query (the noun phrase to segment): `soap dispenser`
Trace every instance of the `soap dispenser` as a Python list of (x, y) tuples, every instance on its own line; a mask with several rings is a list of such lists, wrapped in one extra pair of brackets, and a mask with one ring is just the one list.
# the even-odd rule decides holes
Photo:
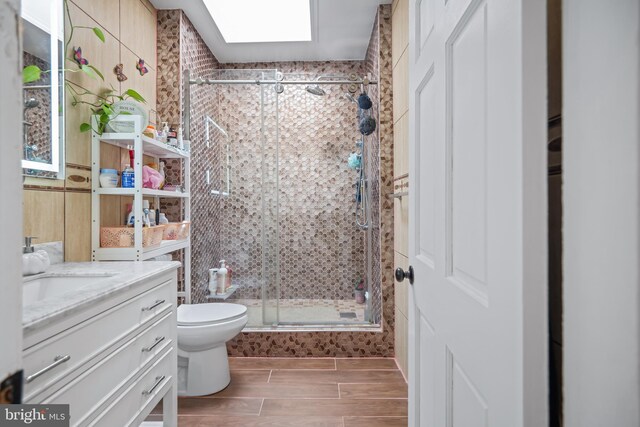
[(224, 294), (226, 290), (226, 282), (227, 270), (225, 262), (225, 260), (221, 260), (220, 263), (221, 265), (217, 273), (217, 293), (220, 294)]

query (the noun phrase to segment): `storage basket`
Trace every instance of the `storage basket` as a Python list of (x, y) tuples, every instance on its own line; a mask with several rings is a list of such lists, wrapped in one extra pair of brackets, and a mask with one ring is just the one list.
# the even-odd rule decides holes
[(163, 234), (163, 240), (180, 240), (185, 239), (189, 236), (190, 226), (190, 221), (184, 221), (177, 223), (171, 223), (165, 224), (165, 228)]
[[(104, 248), (119, 248), (134, 247), (134, 237), (135, 229), (132, 227), (101, 227), (100, 240), (100, 246)], [(143, 237), (142, 245), (146, 248), (159, 246), (162, 242), (165, 225), (157, 225), (159, 226), (148, 227), (144, 227), (142, 231)]]

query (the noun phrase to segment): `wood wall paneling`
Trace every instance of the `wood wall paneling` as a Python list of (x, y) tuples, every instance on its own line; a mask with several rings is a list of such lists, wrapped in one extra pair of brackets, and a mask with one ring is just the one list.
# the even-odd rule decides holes
[(91, 191), (91, 171), (83, 168), (78, 168), (71, 166), (67, 166), (65, 175), (65, 186), (66, 190), (72, 190), (76, 191), (80, 190)]
[(89, 132), (81, 133), (79, 129), (81, 123), (88, 122), (91, 112), (89, 107), (85, 105), (78, 105), (74, 107), (71, 104), (71, 99), (68, 95), (65, 99), (65, 159), (67, 164), (72, 164), (85, 166), (89, 167), (91, 163), (91, 137)]
[(405, 113), (402, 117), (396, 119), (394, 126), (394, 176), (397, 177), (408, 173), (408, 147), (409, 125), (409, 115)]
[(73, 3), (96, 21), (114, 37), (118, 40), (120, 37), (120, 24), (119, 20), (120, 10), (120, 4), (111, 0), (72, 0)]
[[(102, 88), (108, 88), (111, 84), (114, 88), (119, 89), (119, 83), (113, 69), (119, 59), (120, 51), (119, 53), (120, 44), (117, 38), (106, 32), (104, 43), (95, 35), (91, 29), (81, 28), (75, 28), (70, 48), (77, 47), (82, 47), (83, 57), (92, 65), (101, 71), (105, 80), (103, 81), (99, 78), (94, 78), (82, 72), (67, 72), (65, 76), (67, 80), (94, 91), (100, 90)], [(75, 4), (70, 2), (69, 4), (69, 10), (74, 26), (100, 27), (104, 31), (106, 31), (101, 22), (95, 20), (85, 13)], [(74, 64), (68, 63), (70, 69), (76, 68)], [(73, 53), (67, 52), (68, 57)]]
[(393, 70), (393, 92), (394, 96), (393, 109), (393, 118), (399, 118), (408, 111), (408, 95), (409, 91), (408, 84), (408, 53), (406, 50), (405, 53), (401, 56)]
[(139, 57), (123, 44), (120, 53), (125, 75), (128, 77), (128, 80), (122, 83), (122, 90), (124, 91), (130, 88), (134, 89), (142, 95), (146, 101), (145, 107), (149, 114), (150, 121), (155, 121), (156, 99), (156, 71), (151, 65), (147, 65), (148, 72), (142, 77), (136, 67)]
[(25, 236), (34, 236), (38, 238), (33, 243), (60, 241), (64, 241), (64, 219), (65, 215), (64, 192), (58, 191), (24, 190), (23, 195), (23, 228)]
[(121, 37), (120, 41), (136, 55), (141, 58), (154, 69), (156, 68), (156, 42), (157, 20), (155, 9), (149, 7), (144, 3), (139, 0), (120, 0), (120, 21)]
[[(394, 106), (393, 104), (394, 130), (394, 177), (398, 177), (408, 173), (408, 144), (409, 124), (407, 112), (409, 108), (408, 65), (408, 18), (408, 0), (394, 0), (392, 20), (392, 49)], [(406, 377), (408, 377), (408, 295), (409, 289), (406, 281), (400, 283), (396, 281), (394, 286), (395, 294), (395, 340), (396, 361)], [(408, 197), (394, 200), (394, 255), (395, 266), (407, 269), (409, 264), (408, 255)], [(408, 178), (394, 181), (394, 185), (410, 182)], [(406, 191), (404, 187), (393, 191)]]
[(392, 63), (394, 68), (401, 56), (405, 51), (408, 45), (408, 40), (409, 36), (408, 31), (408, 0), (396, 0), (392, 17)]
[(408, 376), (408, 321), (404, 314), (396, 306), (395, 311), (395, 326), (396, 330), (395, 337), (395, 350), (396, 352), (395, 357), (398, 364), (406, 379)]
[[(409, 200), (407, 196), (394, 199), (394, 249), (401, 254), (408, 257), (408, 210)], [(405, 191), (407, 190), (402, 189), (401, 189), (395, 191)], [(400, 181), (396, 181), (398, 184)]]
[[(85, 58), (103, 73), (105, 80), (95, 79), (82, 72), (67, 72), (66, 79), (80, 87), (96, 92), (112, 86), (117, 91), (132, 88), (144, 96), (152, 113), (149, 117), (155, 121), (156, 97), (156, 11), (148, 0), (71, 0), (68, 4), (71, 18), (75, 26), (100, 27), (105, 35), (105, 43), (101, 42), (90, 29), (75, 29), (71, 47), (81, 47)], [(54, 241), (65, 241), (65, 261), (89, 261), (91, 252), (90, 230), (91, 216), (90, 171), (81, 166), (91, 167), (91, 133), (79, 133), (80, 123), (88, 122), (91, 113), (87, 105), (71, 106), (72, 97), (67, 94), (65, 105), (65, 142), (67, 173), (64, 181), (27, 178), (24, 185), (47, 187), (47, 191), (25, 189), (24, 229), (25, 235), (34, 235), (40, 237), (39, 242)], [(109, 203), (102, 203), (101, 215), (105, 225), (121, 225), (124, 221), (127, 203), (131, 203), (131, 198), (109, 196)], [(128, 151), (101, 143), (101, 166), (121, 170), (123, 163), (128, 163)], [(123, 85), (118, 81), (113, 69), (118, 63), (123, 63), (128, 78)], [(143, 77), (135, 68), (138, 58), (144, 58), (150, 72)], [(67, 62), (67, 67), (74, 69), (74, 64)], [(53, 186), (60, 191), (50, 191)]]
[[(408, 301), (407, 294), (409, 290), (408, 287), (409, 285), (407, 280), (401, 282), (395, 281), (395, 304), (398, 309), (408, 318)], [(407, 270), (409, 266), (409, 261), (407, 257), (397, 252), (394, 253), (395, 263), (396, 267), (400, 267)]]
[(72, 192), (64, 192), (65, 215), (64, 219), (65, 229), (64, 241), (65, 245), (65, 261), (70, 262), (91, 261), (91, 194), (84, 192), (80, 193)]

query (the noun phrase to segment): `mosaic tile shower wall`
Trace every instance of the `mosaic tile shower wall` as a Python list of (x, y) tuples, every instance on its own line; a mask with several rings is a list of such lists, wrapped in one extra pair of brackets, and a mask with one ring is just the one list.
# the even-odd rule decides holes
[[(365, 70), (381, 83), (371, 88), (370, 95), (374, 102), (374, 115), (378, 117), (378, 129), (368, 140), (371, 144), (369, 164), (371, 168), (371, 188), (372, 222), (371, 232), (367, 235), (370, 241), (373, 259), (380, 261), (372, 263), (373, 293), (373, 303), (372, 312), (376, 314), (387, 313), (386, 307), (381, 309), (380, 304), (393, 304), (393, 202), (387, 195), (393, 193), (393, 137), (392, 98), (391, 29), (391, 7), (382, 4), (379, 8), (365, 60)], [(376, 317), (374, 323), (382, 323), (382, 318)], [(383, 289), (391, 289), (386, 294)]]
[[(379, 225), (381, 232), (378, 270), (381, 284), (382, 332), (276, 332), (242, 333), (228, 344), (228, 353), (233, 356), (314, 357), (332, 356), (343, 357), (360, 357), (393, 356), (394, 311), (393, 276), (393, 205), (381, 195), (379, 208)], [(391, 5), (384, 5), (380, 7), (372, 33), (372, 44), (368, 49), (369, 65), (364, 64), (373, 74), (377, 75), (380, 83), (378, 92), (379, 100), (379, 156), (372, 156), (379, 158), (380, 169), (379, 188), (382, 195), (392, 192), (393, 170), (392, 96), (391, 39)], [(256, 64), (261, 67), (267, 64)], [(379, 47), (375, 47), (376, 40)]]
[[(355, 142), (359, 137), (355, 105), (344, 98), (347, 86), (323, 86), (326, 95), (318, 96), (308, 93), (303, 86), (288, 86), (280, 97), (280, 266), (280, 295), (282, 299), (301, 298), (338, 300), (353, 299), (353, 290), (356, 283), (365, 278), (366, 266), (364, 232), (357, 227), (355, 221), (355, 182), (357, 173), (347, 167), (348, 155), (355, 151)], [(330, 74), (341, 74), (348, 71), (361, 75), (361, 63), (342, 71), (345, 67), (335, 63), (335, 70), (326, 70)], [(294, 74), (285, 73), (286, 79), (314, 80), (316, 73)]]
[(377, 31), (378, 47), (374, 53), (378, 59), (377, 73), (379, 82), (378, 89), (379, 104), (374, 104), (379, 110), (379, 155), (376, 159), (380, 162), (377, 169), (379, 173), (379, 189), (376, 193), (379, 198), (380, 232), (375, 234), (380, 240), (379, 248), (380, 252), (379, 263), (372, 264), (379, 267), (379, 272), (373, 272), (374, 276), (380, 279), (382, 310), (376, 312), (381, 313), (383, 317), (379, 321), (385, 329), (392, 331), (389, 339), (393, 340), (394, 318), (394, 225), (394, 202), (389, 196), (393, 191), (393, 114), (391, 34), (391, 5), (380, 5), (374, 29), (374, 36)]
[(157, 114), (161, 121), (167, 121), (175, 125), (182, 123), (181, 88), (181, 46), (180, 42), (181, 26), (183, 13), (176, 10), (157, 10)]
[[(326, 86), (326, 96), (319, 97), (307, 93), (302, 85), (288, 85), (279, 97), (279, 148), (275, 145), (275, 138), (268, 138), (264, 168), (256, 167), (256, 161), (262, 157), (259, 99), (266, 96), (268, 106), (275, 102), (275, 95), (269, 86), (263, 94), (258, 86), (220, 86), (220, 119), (231, 135), (231, 167), (235, 192), (224, 200), (222, 245), (225, 259), (238, 266), (233, 275), (240, 288), (234, 296), (238, 298), (261, 298), (261, 287), (256, 273), (260, 273), (261, 236), (260, 211), (261, 201), (260, 186), (262, 169), (279, 177), (278, 195), (280, 276), (278, 296), (283, 299), (299, 298), (316, 299), (353, 299), (353, 284), (365, 276), (365, 258), (364, 233), (356, 228), (354, 210), (355, 172), (347, 168), (346, 159), (355, 148), (355, 141), (358, 137), (355, 105), (343, 98), (347, 86)], [(321, 74), (362, 74), (361, 62), (317, 63), (317, 73), (309, 63), (277, 63), (268, 65), (283, 71), (286, 80), (312, 80)], [(274, 213), (267, 213), (267, 223), (274, 224)], [(244, 68), (260, 67), (264, 64), (240, 64)], [(225, 78), (233, 78), (247, 71), (237, 71)], [(272, 235), (277, 231), (267, 228), (266, 235)], [(266, 197), (273, 196), (272, 192), (265, 188)], [(278, 148), (278, 170), (275, 163)]]
[[(216, 152), (206, 149), (203, 124), (205, 115), (216, 115), (217, 109), (216, 95), (213, 86), (198, 86), (192, 93), (191, 156), (191, 193), (192, 287), (192, 303), (207, 302), (208, 271), (220, 258), (219, 241), (221, 222), (213, 220), (221, 208), (220, 201), (210, 196), (203, 174), (211, 165), (219, 163), (219, 159), (213, 158)], [(190, 70), (193, 75), (204, 75), (218, 68), (219, 64), (184, 13), (178, 10), (160, 10), (158, 14), (158, 116), (177, 128), (182, 123), (183, 71)], [(172, 222), (181, 219), (181, 200), (164, 199), (161, 204), (161, 208)], [(167, 183), (180, 184), (184, 183), (180, 162), (167, 160)], [(182, 253), (176, 259), (181, 260)]]
[[(284, 160), (288, 154), (289, 180), (294, 186), (287, 195), (290, 209), (302, 207), (309, 210), (307, 214), (315, 221), (314, 215), (318, 214), (317, 225), (327, 221), (350, 223), (353, 207), (352, 199), (341, 199), (336, 210), (330, 202), (326, 205), (308, 206), (299, 202), (300, 198), (327, 199), (325, 191), (346, 178), (349, 185), (339, 188), (345, 192), (340, 197), (353, 197), (353, 181), (356, 176), (350, 176), (343, 163), (335, 160), (345, 156), (353, 149), (354, 123), (347, 124), (353, 107), (345, 101), (339, 101), (337, 93), (322, 100), (327, 106), (327, 110), (339, 108), (345, 119), (339, 119), (340, 129), (326, 128), (317, 123), (308, 122), (308, 127), (322, 136), (315, 138), (309, 133), (306, 137), (303, 125), (300, 135), (290, 134), (291, 141), (296, 143), (287, 148), (289, 152), (280, 153)], [(313, 332), (287, 333), (277, 332), (243, 333), (229, 343), (228, 350), (231, 355), (250, 356), (393, 356), (393, 284), (391, 279), (393, 251), (392, 232), (379, 239), (386, 245), (378, 259), (381, 264), (378, 270), (389, 277), (381, 277), (382, 332)], [(355, 72), (362, 75), (368, 67), (364, 62), (308, 62), (244, 64), (218, 64), (181, 11), (162, 11), (158, 16), (159, 45), (158, 52), (169, 52), (173, 49), (179, 51), (180, 70), (191, 69), (193, 74), (206, 75), (222, 68), (278, 69), (286, 73), (307, 73), (304, 78), (319, 74)], [(392, 151), (392, 138), (390, 125), (383, 123), (385, 119), (390, 123), (391, 105), (391, 70), (390, 61), (378, 61), (379, 66), (389, 68), (379, 71), (380, 85), (380, 157), (387, 155), (386, 160), (381, 159), (380, 168), (389, 167), (386, 171), (380, 170), (380, 188), (383, 195), (385, 190), (384, 180), (392, 175), (391, 155)], [(199, 222), (194, 217), (193, 234), (201, 232), (223, 236), (218, 241), (224, 245), (226, 241), (242, 242), (239, 235), (225, 234), (232, 223), (248, 213), (237, 203), (234, 209), (223, 209), (228, 215), (221, 230), (208, 230), (206, 222), (219, 212), (217, 203), (234, 205), (232, 200), (210, 198), (197, 201), (195, 195), (192, 204), (193, 211), (202, 210), (202, 217)], [(335, 248), (324, 245), (324, 250), (338, 262), (348, 255), (350, 263), (358, 263), (361, 267), (357, 274), (366, 274), (363, 261), (364, 255), (350, 247), (337, 234), (332, 235), (328, 230), (320, 229), (321, 235), (307, 234), (303, 236), (292, 226), (288, 234), (282, 233), (280, 245), (296, 237), (300, 239), (299, 250), (309, 250), (304, 245), (305, 241), (319, 241), (321, 248), (326, 241), (338, 242), (337, 252), (331, 253)], [(206, 298), (206, 288), (198, 280), (197, 264), (209, 268), (212, 258), (217, 259), (230, 253), (218, 246), (214, 240), (203, 238), (193, 243), (193, 302), (203, 302)], [(320, 285), (314, 283), (293, 283), (290, 287), (282, 286), (280, 290), (280, 298), (288, 291), (297, 298), (304, 298), (305, 292), (313, 292), (320, 298), (352, 298), (351, 284), (344, 288), (332, 284)], [(212, 94), (216, 104), (208, 106), (209, 100), (200, 100), (200, 96), (211, 97), (203, 91), (198, 97), (199, 105), (215, 112), (224, 126), (234, 129), (232, 108), (241, 109), (237, 104), (245, 94), (235, 97), (219, 91)], [(387, 57), (391, 56), (390, 5), (381, 8), (372, 33), (372, 41), (380, 39), (378, 43), (379, 49), (370, 46), (368, 55)], [(308, 99), (305, 93), (291, 91), (289, 102), (293, 107), (290, 117), (303, 123), (310, 118), (304, 114), (321, 100)], [(336, 169), (327, 175), (327, 181), (321, 186), (301, 181), (313, 172), (316, 164), (320, 165), (324, 161)], [(162, 98), (163, 85), (174, 86), (176, 80), (182, 80), (168, 66), (165, 73), (159, 66), (158, 75), (158, 98)], [(158, 105), (158, 111), (180, 111), (181, 105), (174, 95), (181, 89), (181, 84), (166, 90), (165, 103), (173, 105)], [(384, 200), (380, 200), (379, 217), (381, 231), (392, 230), (392, 204), (385, 207)], [(232, 164), (242, 167), (250, 167), (249, 156), (242, 149), (249, 147), (248, 142), (243, 140), (243, 145), (237, 145), (238, 151), (232, 151)], [(280, 273), (294, 278), (293, 267), (300, 267), (291, 260), (288, 266), (282, 261)], [(316, 278), (327, 272), (320, 268), (311, 274), (299, 271), (297, 282), (303, 276)], [(232, 182), (239, 192), (248, 190), (237, 176), (232, 175)], [(246, 297), (255, 298), (257, 291), (245, 286)], [(316, 112), (316, 120), (321, 120), (332, 113)], [(346, 141), (344, 154), (338, 146), (338, 141)], [(348, 200), (349, 212), (339, 210), (345, 205), (342, 200)], [(173, 36), (161, 37), (164, 28)], [(191, 65), (186, 65), (184, 57), (190, 57)], [(306, 155), (311, 159), (304, 162), (299, 160)], [(252, 138), (251, 133), (246, 133), (242, 138)], [(192, 129), (192, 141), (198, 139)], [(325, 144), (307, 144), (319, 140)], [(261, 254), (255, 253), (255, 259), (262, 259)], [(192, 179), (198, 171), (194, 165)], [(391, 255), (384, 255), (387, 248), (391, 251)], [(327, 267), (339, 269), (329, 262)], [(375, 71), (375, 65), (370, 65), (368, 69)], [(238, 273), (238, 265), (234, 265), (234, 270)], [(176, 21), (179, 29), (175, 35)], [(364, 243), (359, 246), (364, 251)], [(192, 54), (183, 52), (188, 49)], [(273, 214), (267, 209), (267, 215)], [(169, 56), (166, 61), (172, 62)]]
[[(192, 303), (207, 302), (208, 288), (208, 269), (218, 265), (221, 255), (220, 244), (221, 222), (217, 220), (217, 215), (222, 209), (220, 198), (212, 197), (204, 175), (205, 171), (220, 163), (219, 152), (206, 148), (204, 120), (207, 115), (214, 117), (218, 115), (215, 86), (198, 86), (192, 88), (191, 105), (191, 179), (192, 197), (191, 202), (192, 240)], [(193, 76), (205, 76), (220, 65), (186, 16), (181, 13), (180, 54), (181, 77), (184, 70), (189, 70)]]
[[(229, 196), (210, 195), (220, 203), (214, 219), (220, 226), (217, 237), (219, 250), (217, 261), (224, 258), (233, 270), (233, 284), (239, 288), (236, 294), (255, 299), (262, 298), (262, 283), (272, 288), (276, 285), (275, 269), (276, 252), (268, 253), (269, 247), (275, 247), (277, 208), (276, 177), (276, 115), (275, 92), (267, 86), (247, 85), (216, 85), (216, 90), (217, 114), (211, 117), (229, 134), (227, 139), (218, 130), (211, 133), (218, 139), (212, 140), (211, 149), (216, 152), (217, 163), (212, 165), (210, 190), (227, 191), (226, 171), (229, 166)], [(275, 72), (255, 70), (239, 71), (217, 70), (202, 77), (228, 80), (239, 79), (275, 79)], [(268, 237), (273, 243), (265, 246)]]

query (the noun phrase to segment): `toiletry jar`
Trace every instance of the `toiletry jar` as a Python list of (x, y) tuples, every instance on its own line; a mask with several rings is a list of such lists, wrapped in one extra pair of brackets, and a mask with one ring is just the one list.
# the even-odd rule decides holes
[[(100, 246), (104, 248), (133, 247), (134, 245), (134, 227), (101, 227), (100, 240)], [(163, 239), (164, 224), (159, 226), (149, 227), (144, 227), (142, 231), (143, 233), (143, 247), (152, 247), (160, 245)]]
[(186, 239), (189, 235), (190, 225), (190, 221), (184, 221), (177, 223), (169, 223), (165, 225), (163, 240), (177, 240)]
[(102, 188), (116, 188), (118, 185), (118, 180), (119, 180), (117, 171), (114, 169), (100, 169), (99, 181)]

